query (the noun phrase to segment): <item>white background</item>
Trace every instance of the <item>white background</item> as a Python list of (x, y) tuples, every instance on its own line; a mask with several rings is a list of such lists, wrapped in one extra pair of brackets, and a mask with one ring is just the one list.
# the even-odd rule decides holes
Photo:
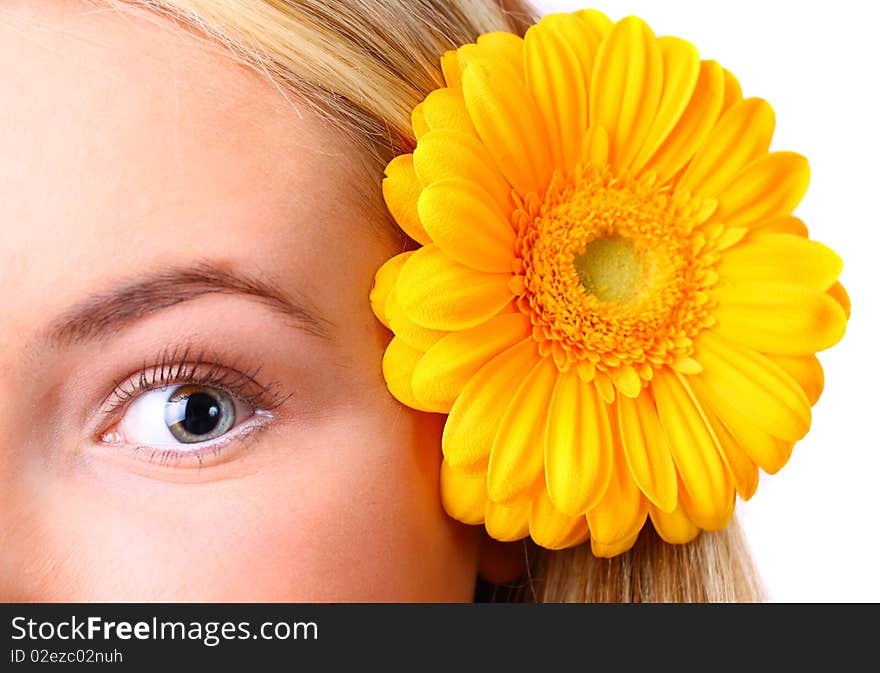
[(704, 59), (715, 59), (738, 77), (745, 95), (766, 98), (776, 111), (777, 126), (771, 150), (793, 150), (805, 155), (811, 163), (811, 187), (796, 212), (810, 228), (810, 236), (829, 245), (845, 259), (842, 280), (852, 298), (853, 310), (846, 336), (837, 346), (820, 354), (826, 377), (825, 392), (814, 409), (812, 431), (796, 446), (790, 462), (776, 475), (762, 475), (756, 496), (737, 507), (759, 570), (772, 601), (880, 601), (879, 541), (875, 494), (880, 473), (880, 406), (878, 402), (880, 323), (875, 295), (880, 289), (880, 132), (880, 72), (880, 41), (876, 36), (875, 4), (864, 1), (811, 2), (738, 0), (734, 2), (686, 0), (599, 0), (594, 4), (568, 0), (534, 0), (541, 12), (596, 8), (615, 20), (634, 14), (646, 20), (657, 35), (675, 35), (693, 42)]

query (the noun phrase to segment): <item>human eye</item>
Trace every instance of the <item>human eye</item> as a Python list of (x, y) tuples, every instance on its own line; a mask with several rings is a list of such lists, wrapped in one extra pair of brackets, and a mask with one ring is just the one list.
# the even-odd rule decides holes
[(259, 367), (251, 371), (240, 371), (234, 364), (228, 366), (202, 352), (190, 358), (190, 349), (186, 349), (178, 358), (177, 352), (164, 351), (153, 366), (143, 366), (140, 371), (117, 384), (108, 399), (104, 412), (114, 420), (99, 433), (99, 442), (130, 448), (136, 457), (176, 467), (203, 466), (222, 458), (227, 448), (252, 436), (273, 421), (272, 411), (286, 400), (277, 383), (261, 384), (257, 379)]

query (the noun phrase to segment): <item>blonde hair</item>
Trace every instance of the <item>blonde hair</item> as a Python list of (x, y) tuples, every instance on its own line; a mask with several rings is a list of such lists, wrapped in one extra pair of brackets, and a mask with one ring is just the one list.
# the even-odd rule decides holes
[[(284, 93), (293, 94), (351, 137), (372, 161), (378, 191), (384, 166), (396, 154), (412, 151), (415, 141), (411, 127), (411, 110), (429, 92), (444, 83), (439, 66), (440, 55), (491, 31), (506, 31), (521, 35), (540, 15), (526, 0), (261, 0), (95, 0), (119, 9), (146, 9), (225, 47), (242, 63), (266, 75)], [(659, 602), (756, 601), (762, 594), (736, 521), (722, 531), (702, 534), (688, 545), (671, 545), (662, 541), (648, 524), (632, 550), (611, 560), (594, 558), (588, 544), (562, 551), (537, 550), (529, 559), (528, 578), (512, 590), (494, 592), (497, 599), (555, 602)]]
[(523, 602), (624, 602), (632, 603), (681, 602), (756, 602), (763, 599), (764, 592), (759, 582), (738, 522), (735, 517), (726, 528), (720, 531), (702, 533), (689, 544), (670, 544), (663, 541), (648, 522), (631, 550), (611, 559), (596, 558), (591, 552), (589, 542), (560, 552), (531, 547), (527, 576), (513, 585), (491, 588), (489, 599)]

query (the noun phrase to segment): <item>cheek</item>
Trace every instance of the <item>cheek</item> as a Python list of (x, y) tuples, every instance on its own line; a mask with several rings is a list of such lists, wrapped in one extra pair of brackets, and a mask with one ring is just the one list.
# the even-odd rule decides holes
[(385, 413), (367, 413), (324, 424), (319, 444), (306, 450), (308, 459), (276, 472), (272, 489), (287, 496), (279, 497), (287, 505), (267, 513), (274, 523), (267, 528), (272, 537), (251, 535), (251, 549), (265, 548), (262, 558), (273, 552), (280, 561), (271, 576), (282, 580), (265, 589), (269, 596), (284, 592), (280, 600), (309, 601), (402, 601), (471, 600), (476, 576), (477, 529), (452, 521), (442, 509), (439, 493), (440, 440), (443, 417), (406, 410), (389, 398)]
[(440, 439), (443, 417), (408, 410), (392, 402), (385, 414), (366, 416), (360, 424), (348, 420), (338, 433), (325, 460), (319, 461), (326, 479), (317, 480), (313, 495), (301, 500), (304, 526), (299, 533), (305, 553), (301, 567), (309, 577), (323, 576), (323, 591), (340, 600), (408, 600), (427, 601), (442, 600), (471, 601), (476, 572), (478, 530), (453, 521), (443, 512), (439, 492)]
[(87, 479), (83, 474), (46, 487), (39, 503), (20, 507), (15, 515), (27, 537), (17, 537), (15, 567), (30, 568), (39, 585), (24, 581), (18, 585), (26, 600), (107, 600), (400, 601), (471, 600), (476, 572), (476, 529), (453, 522), (442, 510), (438, 490), (441, 417), (407, 410), (392, 401), (385, 413), (328, 421), (295, 446), (258, 447), (242, 467), (250, 472), (239, 478), (200, 484), (172, 484), (96, 469)]

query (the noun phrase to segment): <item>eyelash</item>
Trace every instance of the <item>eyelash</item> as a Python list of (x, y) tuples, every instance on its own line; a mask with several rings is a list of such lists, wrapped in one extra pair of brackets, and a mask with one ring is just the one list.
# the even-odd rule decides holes
[[(235, 369), (235, 363), (230, 368), (215, 362), (204, 374), (196, 376), (196, 371), (205, 365), (205, 351), (200, 351), (194, 361), (190, 361), (190, 348), (186, 348), (178, 358), (178, 347), (172, 351), (166, 348), (156, 358), (157, 364), (149, 368), (145, 362), (135, 381), (130, 377), (115, 386), (111, 396), (111, 401), (106, 413), (111, 414), (141, 393), (183, 383), (200, 385), (217, 388), (256, 408), (268, 411), (280, 406), (287, 398), (281, 395), (276, 381), (264, 386), (257, 382), (256, 378), (261, 368), (257, 367), (249, 372), (242, 372)], [(248, 388), (256, 388), (248, 393)]]
[[(198, 385), (219, 389), (251, 407), (258, 413), (266, 414), (282, 405), (292, 394), (283, 395), (279, 383), (260, 384), (256, 379), (261, 367), (248, 371), (240, 371), (235, 368), (237, 360), (230, 366), (221, 365), (216, 357), (208, 364), (206, 351), (199, 351), (194, 359), (190, 358), (191, 348), (187, 347), (182, 350), (178, 347), (171, 349), (166, 347), (156, 357), (152, 366), (148, 366), (146, 360), (138, 374), (127, 377), (115, 385), (104, 413), (108, 416), (121, 416), (121, 412), (133, 399), (146, 392), (181, 384)], [(134, 446), (135, 453), (150, 450), (149, 462), (158, 462), (162, 465), (173, 460), (175, 465), (187, 456), (193, 456), (202, 464), (202, 449), (182, 451), (156, 447)], [(260, 427), (252, 427), (236, 433), (234, 437), (228, 434), (205, 443), (204, 452), (219, 453), (224, 445), (235, 439), (243, 441), (250, 438)], [(197, 374), (200, 368), (209, 367), (204, 373)]]

